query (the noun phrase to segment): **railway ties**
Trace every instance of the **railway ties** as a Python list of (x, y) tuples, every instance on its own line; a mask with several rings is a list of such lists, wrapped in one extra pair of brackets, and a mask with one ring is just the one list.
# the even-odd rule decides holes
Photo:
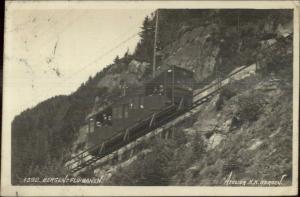
[(218, 91), (217, 89), (215, 92), (213, 92), (208, 95), (197, 100), (193, 103), (192, 108), (194, 108), (204, 103), (209, 101)]
[(72, 173), (78, 172), (77, 171), (81, 170), (81, 169), (91, 165), (93, 163), (100, 159), (102, 157), (94, 157), (90, 159), (85, 162), (82, 163), (81, 161), (77, 161), (81, 164), (79, 164), (74, 168), (73, 168), (69, 171)]

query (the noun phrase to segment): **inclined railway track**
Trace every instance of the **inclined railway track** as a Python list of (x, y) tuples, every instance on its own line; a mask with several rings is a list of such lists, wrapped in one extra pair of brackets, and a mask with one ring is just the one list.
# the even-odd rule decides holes
[[(124, 141), (119, 144), (117, 144), (113, 147), (109, 147), (105, 154), (101, 154), (98, 156), (92, 156), (88, 151), (92, 151), (101, 147), (101, 145), (96, 146), (86, 150), (78, 155), (77, 155), (72, 159), (73, 161), (66, 166), (70, 173), (72, 174), (86, 167), (90, 166), (94, 163), (117, 150), (121, 148), (129, 143), (150, 132), (160, 127), (162, 127), (167, 123), (171, 121), (172, 121), (179, 116), (184, 114), (189, 111), (209, 101), (219, 90), (220, 89), (217, 89), (203, 97), (194, 102), (190, 110), (182, 112), (183, 111), (177, 111), (174, 107), (176, 106), (171, 107), (168, 109), (170, 113), (166, 116), (160, 119), (161, 120), (156, 120), (156, 125), (155, 127), (147, 128), (139, 132), (135, 133), (134, 132), (135, 136), (131, 136), (131, 141), (127, 142), (124, 143)], [(88, 159), (84, 161), (85, 157), (86, 158)], [(76, 165), (73, 167), (74, 163)]]
[[(70, 159), (65, 166), (70, 174), (73, 174), (87, 167), (89, 168), (93, 168), (93, 165), (98, 161), (107, 157), (107, 159), (113, 153), (141, 137), (159, 128), (163, 128), (161, 129), (164, 130), (165, 125), (173, 121), (179, 117), (183, 117), (181, 121), (191, 116), (184, 114), (187, 114), (194, 109), (207, 102), (216, 94), (217, 94), (222, 87), (227, 84), (229, 79), (239, 73), (251, 66), (254, 64), (249, 64), (251, 65), (244, 66), (240, 69), (229, 75), (225, 78), (218, 82), (214, 83), (198, 92), (196, 92), (193, 96), (195, 99), (190, 109), (186, 111), (178, 111), (176, 106), (172, 105), (167, 107), (160, 112), (163, 116), (159, 119), (155, 120), (155, 125), (150, 127), (142, 128), (130, 136), (130, 141), (126, 140), (123, 140), (119, 143), (113, 145), (109, 147), (105, 147), (105, 151), (101, 152), (98, 156), (94, 156), (89, 153), (92, 151), (102, 150), (103, 146), (106, 142), (92, 147), (87, 149), (75, 156)], [(138, 128), (138, 124), (143, 125), (143, 122), (147, 122), (152, 117), (149, 117), (141, 121), (128, 128)], [(275, 46), (279, 42), (275, 42), (275, 43), (264, 49), (265, 50)], [(125, 130), (112, 137), (124, 135)], [(291, 34), (285, 38), (289, 38), (293, 35)], [(263, 58), (255, 60), (258, 61)]]

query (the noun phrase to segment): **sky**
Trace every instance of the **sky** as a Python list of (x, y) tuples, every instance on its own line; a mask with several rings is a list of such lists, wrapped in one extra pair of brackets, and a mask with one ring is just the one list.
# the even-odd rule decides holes
[(5, 27), (4, 60), (4, 89), (8, 99), (7, 103), (11, 118), (28, 108), (33, 107), (40, 102), (56, 95), (64, 95), (72, 93), (79, 87), (81, 83), (86, 81), (89, 76), (93, 76), (107, 65), (113, 62), (116, 55), (123, 56), (127, 50), (133, 52), (139, 39), (138, 33), (146, 15), (150, 15), (153, 10), (135, 10), (125, 9), (121, 10), (103, 9), (69, 9), (10, 9), (6, 10)]

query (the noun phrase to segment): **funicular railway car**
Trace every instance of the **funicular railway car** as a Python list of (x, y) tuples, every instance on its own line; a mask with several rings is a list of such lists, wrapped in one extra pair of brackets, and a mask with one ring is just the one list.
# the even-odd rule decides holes
[(193, 72), (176, 66), (170, 66), (165, 69), (160, 71), (155, 78), (145, 83), (142, 88), (132, 89), (128, 89), (125, 94), (113, 103), (105, 107), (100, 111), (88, 117), (88, 122), (89, 130), (87, 142), (89, 147), (97, 147), (91, 151), (91, 155), (106, 155), (135, 139), (145, 134), (165, 121), (169, 118), (177, 114), (182, 113), (190, 108), (192, 104), (193, 88), (194, 81)]

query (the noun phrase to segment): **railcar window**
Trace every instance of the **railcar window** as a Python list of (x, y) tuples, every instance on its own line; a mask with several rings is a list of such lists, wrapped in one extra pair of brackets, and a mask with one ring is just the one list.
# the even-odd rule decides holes
[(136, 97), (132, 100), (134, 100), (133, 104), (133, 108), (136, 109), (138, 109), (139, 105), (139, 99), (140, 98)]
[(141, 105), (139, 105), (142, 110), (144, 107), (144, 97), (140, 96), (140, 100), (139, 104)]
[(113, 113), (112, 111), (113, 115), (112, 115), (114, 119), (115, 119), (119, 118), (117, 116), (118, 111), (117, 113), (117, 108), (113, 108)]
[(122, 117), (122, 113), (123, 109), (122, 111), (122, 106), (118, 106), (114, 108), (113, 111), (113, 115), (114, 119), (121, 119)]
[(112, 126), (112, 116), (110, 114), (108, 117), (107, 125)]
[(101, 127), (102, 125), (102, 123), (98, 121), (97, 120), (96, 125), (97, 127)]
[(164, 86), (163, 85), (159, 85), (159, 95), (163, 95), (164, 91)]
[(94, 119), (92, 118), (90, 118), (89, 125), (89, 132), (93, 133), (94, 131)]
[(133, 99), (131, 97), (129, 100), (129, 108), (132, 109), (133, 107)]
[(137, 96), (136, 99), (136, 108), (138, 109), (140, 105), (140, 96)]
[(118, 110), (118, 118), (121, 119), (122, 119), (122, 106), (117, 108)]
[(124, 118), (128, 118), (128, 106), (127, 105), (123, 105), (124, 113)]
[(159, 88), (155, 87), (153, 93), (153, 94), (157, 94), (158, 93), (158, 89)]

